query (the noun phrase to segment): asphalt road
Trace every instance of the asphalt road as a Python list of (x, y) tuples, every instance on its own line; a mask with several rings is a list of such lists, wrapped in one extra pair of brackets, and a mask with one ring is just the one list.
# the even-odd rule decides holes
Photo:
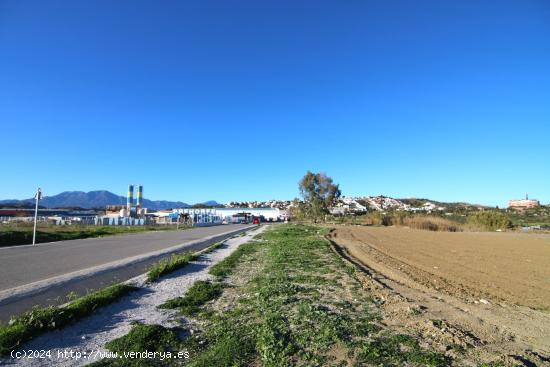
[[(136, 234), (63, 241), (32, 246), (18, 246), (7, 248), (0, 248), (0, 291), (5, 290), (61, 275), (109, 263), (130, 257), (164, 249), (187, 242), (238, 229), (248, 227), (245, 225), (225, 225), (221, 226), (204, 227), (178, 231), (164, 231)], [(198, 250), (191, 246), (188, 250)]]

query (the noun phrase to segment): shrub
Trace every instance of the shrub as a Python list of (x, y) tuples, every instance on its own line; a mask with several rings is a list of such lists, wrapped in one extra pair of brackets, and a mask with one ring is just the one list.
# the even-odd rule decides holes
[(474, 227), (481, 229), (487, 230), (508, 229), (512, 227), (512, 222), (509, 216), (501, 212), (497, 211), (482, 211), (469, 216), (469, 223)]

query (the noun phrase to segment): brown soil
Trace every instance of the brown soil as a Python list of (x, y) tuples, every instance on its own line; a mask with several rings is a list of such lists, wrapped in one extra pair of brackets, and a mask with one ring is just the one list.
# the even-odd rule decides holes
[(513, 233), (461, 233), (433, 232), (393, 227), (340, 226), (331, 232), (330, 239), (336, 244), (343, 256), (347, 257), (364, 270), (364, 286), (379, 296), (384, 302), (383, 306), (392, 323), (414, 329), (438, 342), (454, 343), (465, 347), (469, 352), (486, 357), (481, 359), (491, 360), (493, 356), (501, 356), (506, 364), (535, 365), (550, 365), (550, 252), (550, 236)]

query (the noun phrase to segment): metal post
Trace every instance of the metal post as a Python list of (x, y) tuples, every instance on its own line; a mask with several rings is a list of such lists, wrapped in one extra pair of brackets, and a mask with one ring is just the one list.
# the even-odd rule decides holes
[(35, 197), (36, 199), (35, 209), (34, 222), (33, 237), (33, 241), (32, 245), (34, 246), (36, 242), (36, 236), (37, 222), (38, 204), (41, 197), (41, 190), (39, 187)]

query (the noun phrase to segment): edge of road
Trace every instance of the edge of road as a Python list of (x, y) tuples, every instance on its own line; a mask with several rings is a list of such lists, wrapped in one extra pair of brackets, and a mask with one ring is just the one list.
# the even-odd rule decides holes
[[(26, 248), (28, 247), (33, 248), (37, 246), (42, 246), (40, 247), (46, 246), (55, 245), (63, 242), (77, 240), (92, 240), (100, 238), (106, 238), (116, 236), (141, 235), (139, 234), (156, 233), (168, 232), (172, 230), (146, 230), (148, 231), (137, 232), (133, 232), (108, 234), (100, 236), (89, 237), (81, 238), (74, 238), (65, 240), (61, 240), (44, 242), (37, 242), (34, 246), (31, 242), (31, 244), (25, 244), (5, 246), (0, 246), (0, 251), (9, 249), (20, 248)], [(184, 229), (192, 229), (198, 227), (190, 227)], [(184, 230), (183, 226), (180, 230)]]
[[(137, 265), (150, 264), (166, 256), (179, 252), (184, 249), (189, 247), (203, 245), (209, 245), (219, 241), (249, 230), (255, 227), (255, 225), (251, 225), (245, 227), (209, 236), (196, 240), (188, 241), (168, 248), (130, 257), (100, 265), (65, 274), (49, 278), (12, 288), (0, 291), (0, 306), (3, 306), (15, 303), (24, 299), (37, 297), (55, 288), (66, 288), (73, 284), (90, 278), (95, 277), (126, 268), (131, 268), (135, 269)], [(125, 281), (128, 279), (123, 279), (120, 281)], [(68, 289), (66, 293), (70, 293)]]

